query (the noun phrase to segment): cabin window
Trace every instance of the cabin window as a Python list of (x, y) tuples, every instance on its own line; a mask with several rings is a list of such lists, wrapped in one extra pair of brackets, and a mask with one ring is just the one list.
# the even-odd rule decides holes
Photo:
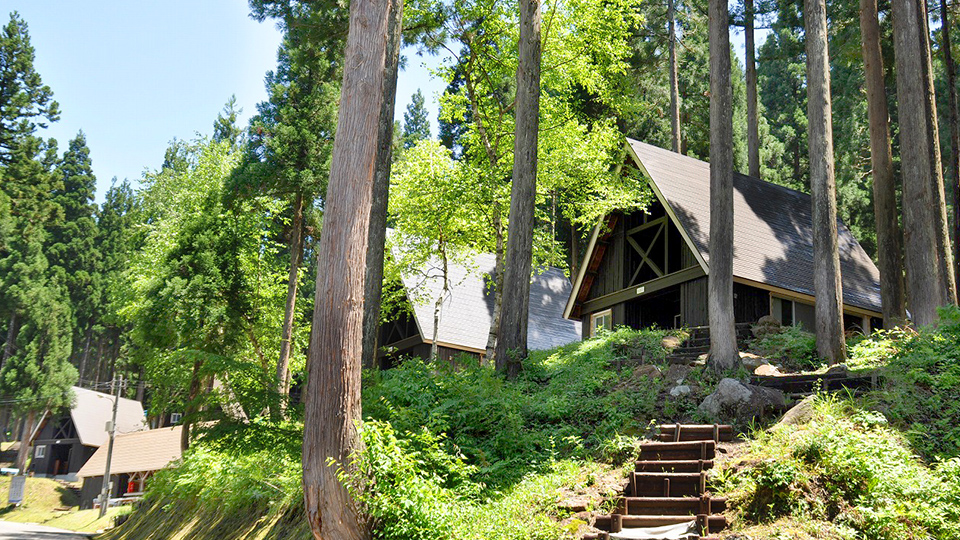
[(41, 459), (45, 457), (45, 453), (46, 447), (45, 445), (38, 445), (35, 449), (35, 458), (37, 459)]
[(609, 309), (592, 314), (591, 313), (590, 326), (590, 337), (596, 337), (599, 333), (601, 329), (606, 330), (612, 330), (612, 310)]
[(172, 424), (176, 424), (180, 423), (182, 417), (182, 413), (171, 413), (170, 418), (171, 425)]

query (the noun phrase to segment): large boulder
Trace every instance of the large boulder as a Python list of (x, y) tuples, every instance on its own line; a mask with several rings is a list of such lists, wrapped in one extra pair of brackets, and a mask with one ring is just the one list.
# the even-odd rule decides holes
[(791, 408), (780, 420), (777, 425), (781, 425), (785, 426), (805, 424), (813, 418), (815, 411), (815, 396), (812, 395), (805, 398)]
[(757, 324), (752, 327), (753, 336), (759, 339), (768, 335), (781, 333), (782, 328), (781, 323), (775, 318), (769, 315), (761, 317), (758, 321)]
[(785, 406), (784, 394), (778, 390), (743, 383), (735, 379), (725, 378), (720, 381), (713, 393), (706, 397), (700, 405), (699, 410), (708, 415), (719, 419), (730, 419), (747, 420), (773, 412), (782, 410)]

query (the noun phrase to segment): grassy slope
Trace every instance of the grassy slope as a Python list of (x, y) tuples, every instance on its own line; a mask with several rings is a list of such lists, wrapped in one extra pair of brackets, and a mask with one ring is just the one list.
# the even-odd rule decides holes
[[(43, 524), (48, 526), (83, 532), (95, 532), (112, 525), (114, 516), (129, 512), (129, 508), (112, 508), (104, 518), (99, 519), (99, 511), (77, 509), (78, 502), (73, 494), (52, 480), (43, 478), (28, 478), (25, 490), (25, 500), (19, 507), (7, 506), (0, 510), (0, 519), (8, 521)], [(10, 476), (1, 476), (0, 481), (0, 493), (4, 497), (9, 490)]]
[[(615, 466), (633, 453), (637, 439), (651, 422), (662, 420), (698, 421), (696, 406), (717, 380), (697, 371), (686, 378), (694, 390), (688, 397), (669, 397), (672, 382), (630, 369), (616, 371), (617, 358), (643, 357), (637, 351), (659, 345), (660, 336), (619, 331), (612, 335), (531, 357), (519, 381), (505, 382), (481, 368), (452, 372), (413, 363), (385, 373), (368, 374), (364, 380), (364, 412), (370, 415), (363, 431), (367, 449), (359, 462), (375, 487), (357, 485), (361, 504), (376, 517), (380, 538), (409, 540), (422, 538), (553, 539), (572, 538), (582, 518), (559, 508), (564, 499), (586, 495), (592, 508), (602, 510), (604, 492), (597, 477), (623, 474)], [(739, 521), (737, 528), (756, 540), (824, 538), (955, 538), (960, 517), (948, 512), (949, 502), (939, 501), (933, 512), (913, 513), (895, 501), (933, 502), (922, 486), (933, 481), (960, 493), (960, 465), (938, 468), (926, 463), (956, 455), (960, 383), (960, 313), (938, 331), (915, 338), (898, 334), (856, 346), (853, 362), (890, 366), (889, 387), (857, 401), (821, 405), (817, 423), (772, 434), (757, 430), (746, 460), (724, 472), (716, 487), (734, 496), (732, 516)], [(298, 456), (288, 450), (287, 463), (277, 463), (275, 446), (272, 450), (198, 450), (154, 492), (157, 502), (134, 513), (129, 522), (107, 536), (107, 540), (227, 540), (310, 539), (302, 518)], [(789, 498), (770, 502), (771, 489), (786, 491)], [(800, 445), (800, 441), (829, 441), (826, 445)], [(890, 424), (870, 410), (886, 413)], [(298, 447), (295, 435), (286, 447)]]

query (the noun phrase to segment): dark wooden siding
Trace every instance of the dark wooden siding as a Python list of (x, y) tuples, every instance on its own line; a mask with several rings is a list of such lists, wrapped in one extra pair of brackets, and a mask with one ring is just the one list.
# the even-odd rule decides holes
[(698, 326), (705, 326), (709, 324), (708, 313), (707, 287), (708, 277), (702, 277), (681, 284), (681, 312), (682, 324), (689, 327)]
[(734, 297), (735, 319), (737, 323), (754, 323), (762, 317), (770, 314), (770, 292), (746, 285), (734, 283)]
[[(611, 234), (606, 240), (608, 244), (602, 260), (597, 270), (597, 274), (591, 286), (587, 299), (592, 299), (621, 290), (623, 286), (623, 268), (624, 228), (624, 219), (618, 219)], [(585, 320), (589, 321), (589, 314), (585, 314)]]

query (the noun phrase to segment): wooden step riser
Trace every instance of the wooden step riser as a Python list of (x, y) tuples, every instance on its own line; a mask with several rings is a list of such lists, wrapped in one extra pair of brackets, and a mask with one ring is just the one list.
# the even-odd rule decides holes
[(653, 497), (625, 497), (619, 513), (627, 515), (693, 515), (723, 513), (726, 509), (726, 498), (715, 498), (705, 497), (699, 498), (691, 497), (675, 498)]
[(695, 518), (703, 533), (721, 531), (727, 527), (726, 519), (723, 515), (674, 516), (633, 516), (614, 514), (615, 515), (598, 517), (594, 524), (595, 528), (607, 532), (619, 532), (624, 529), (665, 526), (688, 522)]
[(681, 472), (685, 473), (698, 472), (711, 469), (714, 464), (713, 460), (678, 460), (672, 461), (658, 460), (652, 461), (639, 461), (635, 462), (635, 472)]
[(664, 425), (660, 427), (659, 440), (663, 442), (717, 441), (725, 442), (732, 441), (734, 437), (734, 430), (732, 426), (728, 425), (682, 425), (679, 430), (679, 435), (678, 437), (676, 425)]
[[(710, 445), (697, 446), (686, 448), (670, 448), (642, 447), (638, 461), (676, 461), (699, 460), (711, 460), (715, 458), (716, 450), (711, 440)], [(673, 443), (661, 443), (664, 444), (675, 444)]]
[(702, 473), (632, 473), (630, 485), (632, 497), (681, 497), (700, 496), (705, 492), (706, 484), (706, 475)]

